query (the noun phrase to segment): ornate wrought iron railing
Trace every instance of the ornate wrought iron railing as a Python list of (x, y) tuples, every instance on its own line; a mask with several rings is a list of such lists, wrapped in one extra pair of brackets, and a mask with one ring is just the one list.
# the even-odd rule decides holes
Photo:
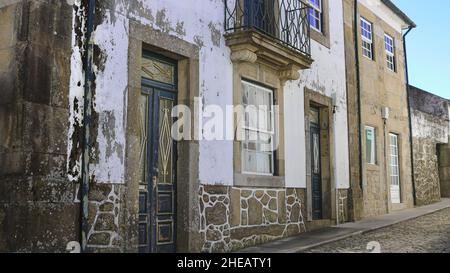
[(263, 33), (277, 40), (283, 44), (297, 51), (310, 57), (311, 52), (310, 37), (310, 24), (308, 18), (309, 5), (300, 0), (225, 0), (225, 31), (229, 33), (244, 30), (255, 30)]

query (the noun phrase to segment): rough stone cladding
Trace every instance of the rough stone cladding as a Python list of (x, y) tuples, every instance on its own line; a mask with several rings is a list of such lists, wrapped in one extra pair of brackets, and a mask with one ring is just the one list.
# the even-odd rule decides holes
[(304, 189), (266, 189), (226, 187), (218, 186), (200, 186), (199, 193), (200, 227), (200, 233), (203, 240), (202, 252), (224, 252), (236, 250), (267, 242), (273, 240), (301, 233), (306, 231), (305, 220)]
[(441, 188), (441, 196), (443, 197), (450, 198), (450, 135), (448, 139), (449, 140), (448, 144), (444, 144), (440, 146), (439, 153), (439, 169)]
[[(200, 186), (199, 193), (200, 236), (203, 242), (201, 246), (201, 252), (228, 252), (299, 234), (308, 231), (308, 224), (306, 218), (305, 189), (257, 188), (250, 188), (215, 186)], [(347, 218), (347, 190), (341, 190), (339, 196), (339, 210), (340, 220), (345, 222)]]
[[(441, 183), (439, 175), (439, 145), (448, 143), (449, 122), (448, 105), (448, 101), (444, 99), (413, 86), (410, 86), (410, 99), (412, 116), (413, 138), (414, 165), (415, 185), (416, 197), (417, 205), (427, 205), (439, 201), (441, 197)], [(442, 151), (445, 150), (443, 146)]]
[(76, 183), (68, 183), (66, 168), (67, 149), (68, 91), (70, 69), (72, 9), (65, 1), (12, 1), (0, 8), (0, 36), (2, 40), (0, 47), (0, 205), (0, 252), (65, 252), (67, 242), (79, 240), (78, 222), (79, 208)]

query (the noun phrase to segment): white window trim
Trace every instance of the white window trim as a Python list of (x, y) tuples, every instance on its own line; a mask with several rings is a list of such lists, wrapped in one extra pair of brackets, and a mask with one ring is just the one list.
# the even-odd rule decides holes
[[(376, 147), (376, 141), (377, 139), (376, 134), (376, 130), (374, 127), (370, 126), (365, 126), (365, 135), (366, 143), (367, 141), (367, 132), (368, 130), (372, 131), (373, 138), (371, 148), (371, 155), (370, 162), (365, 162), (368, 164), (372, 165), (376, 165), (377, 164)], [(366, 144), (366, 153), (368, 152), (367, 149), (367, 143)], [(367, 161), (367, 155), (366, 157), (366, 161)]]
[[(311, 28), (321, 33), (322, 33), (323, 25), (323, 0), (319, 0), (319, 7), (314, 6), (311, 2), (312, 1), (309, 1), (311, 8), (318, 12), (319, 14), (319, 18), (317, 18), (319, 21), (319, 28), (315, 28), (317, 27), (311, 25)], [(308, 15), (309, 16), (310, 16), (309, 12)]]
[[(365, 55), (364, 52), (364, 47), (363, 50), (363, 56), (371, 60), (374, 60), (374, 52), (373, 39), (374, 35), (373, 28), (373, 24), (361, 16), (360, 18), (360, 22), (362, 21), (367, 24), (371, 26), (370, 32), (371, 36), (371, 39), (369, 39), (363, 35), (362, 30), (362, 28), (361, 23), (360, 26), (360, 34), (362, 41), (366, 41), (365, 42), (370, 44), (370, 48), (371, 58)], [(368, 31), (367, 29), (366, 31)]]
[[(401, 183), (400, 158), (399, 139), (399, 135), (392, 133), (389, 134), (390, 148), (390, 164), (389, 162), (390, 168), (390, 178), (391, 187), (397, 187), (400, 192), (400, 194), (399, 199), (395, 199), (395, 201), (391, 196), (391, 202), (400, 204), (402, 203), (401, 192)], [(396, 153), (396, 155), (392, 154), (392, 149), (395, 149)], [(395, 185), (391, 182), (395, 179), (396, 184)], [(394, 167), (397, 173), (396, 175), (393, 171)], [(392, 143), (392, 139), (394, 139), (396, 143)], [(395, 162), (392, 161), (393, 158), (395, 158)]]
[[(395, 72), (396, 72), (395, 51), (395, 41), (393, 37), (385, 33), (385, 40), (386, 38), (392, 41), (392, 48), (393, 52), (391, 52), (386, 48), (387, 44), (386, 45), (386, 40), (384, 41), (385, 47), (386, 56), (387, 67), (390, 71)], [(389, 66), (390, 64), (387, 58), (388, 56), (391, 57), (392, 57), (392, 68)]]
[(243, 151), (245, 150), (244, 145), (245, 141), (242, 141), (241, 146), (241, 162), (242, 173), (246, 175), (261, 176), (266, 176), (270, 177), (274, 176), (275, 166), (275, 155), (274, 148), (275, 142), (274, 144), (275, 134), (275, 115), (273, 107), (274, 103), (274, 90), (258, 85), (242, 79), (241, 83), (257, 88), (259, 90), (264, 91), (270, 94), (270, 104), (271, 108), (270, 113), (272, 131), (262, 130), (254, 127), (246, 126), (245, 118), (244, 116), (244, 121), (242, 127), (244, 130), (248, 130), (272, 135), (272, 142), (271, 140), (272, 147), (271, 160), (270, 164), (271, 164), (272, 173), (265, 173), (251, 172), (245, 171), (245, 167), (244, 164), (245, 160)]

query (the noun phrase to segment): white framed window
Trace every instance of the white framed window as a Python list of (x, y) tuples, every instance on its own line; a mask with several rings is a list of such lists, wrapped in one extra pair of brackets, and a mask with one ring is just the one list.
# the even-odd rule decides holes
[(242, 81), (242, 99), (243, 105), (246, 109), (244, 117), (244, 121), (242, 125), (246, 136), (242, 142), (242, 169), (244, 174), (261, 175), (271, 176), (274, 175), (274, 153), (275, 121), (273, 105), (274, 99), (273, 94), (273, 90), (251, 83), (247, 81)]
[(309, 5), (310, 3), (311, 7), (309, 10), (308, 16), (310, 24), (311, 27), (316, 30), (320, 32), (322, 32), (322, 23), (323, 19), (322, 14), (322, 0), (309, 0)]
[(374, 59), (373, 56), (374, 56), (373, 51), (373, 24), (361, 17), (360, 23), (361, 31), (362, 43), (362, 47), (363, 55), (372, 60)]
[(366, 143), (366, 163), (375, 165), (376, 163), (376, 136), (375, 132), (376, 132), (374, 127), (367, 126), (365, 127)]
[(386, 34), (385, 33), (384, 39), (385, 43), (385, 47), (387, 64), (388, 69), (394, 72), (396, 71), (395, 52), (395, 44), (394, 40), (390, 35)]

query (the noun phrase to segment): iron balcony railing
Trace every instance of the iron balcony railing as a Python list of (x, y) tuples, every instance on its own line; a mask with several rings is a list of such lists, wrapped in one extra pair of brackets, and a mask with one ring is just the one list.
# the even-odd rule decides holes
[(225, 0), (225, 31), (229, 33), (244, 30), (255, 30), (263, 33), (277, 40), (283, 44), (309, 57), (311, 56), (310, 27), (308, 16), (309, 5), (300, 0)]

